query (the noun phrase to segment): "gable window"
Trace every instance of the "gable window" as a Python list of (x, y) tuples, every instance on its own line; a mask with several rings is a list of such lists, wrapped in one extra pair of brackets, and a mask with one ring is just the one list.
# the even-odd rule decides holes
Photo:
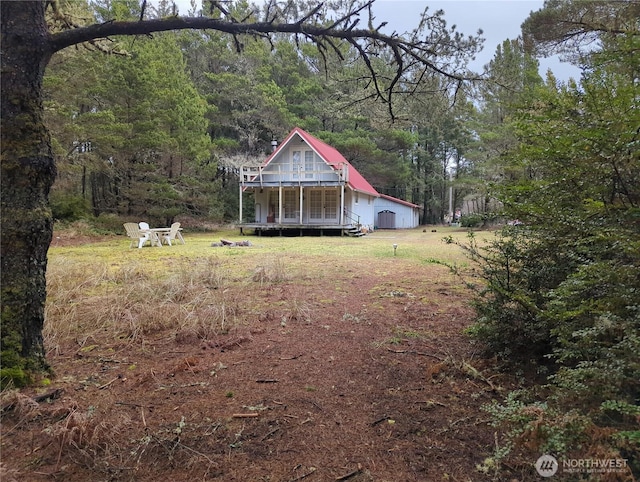
[(313, 179), (314, 176), (313, 172), (314, 168), (314, 152), (309, 150), (304, 152), (304, 161), (305, 179)]
[(299, 179), (303, 177), (302, 175), (304, 172), (304, 179), (314, 179), (314, 168), (315, 158), (314, 151), (310, 150), (293, 150), (291, 154), (291, 163), (292, 179)]
[(300, 172), (302, 168), (301, 159), (301, 151), (295, 149), (292, 153), (292, 178), (294, 179), (298, 179), (299, 177)]

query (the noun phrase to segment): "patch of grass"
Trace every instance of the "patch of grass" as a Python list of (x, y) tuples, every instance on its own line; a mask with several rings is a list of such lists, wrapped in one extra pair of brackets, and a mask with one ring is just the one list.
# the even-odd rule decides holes
[(286, 303), (288, 310), (282, 318), (285, 323), (292, 321), (295, 321), (309, 323), (311, 322), (311, 313), (312, 311), (309, 304), (305, 301), (296, 297)]
[[(437, 257), (454, 262), (464, 259), (464, 255), (455, 244), (447, 245), (441, 242), (442, 233), (425, 233), (417, 229), (374, 233), (361, 238), (337, 237), (254, 237), (251, 248), (212, 248), (210, 244), (220, 238), (239, 239), (238, 232), (185, 233), (186, 245), (137, 248), (129, 249), (129, 239), (123, 234), (103, 242), (69, 247), (50, 247), (47, 273), (48, 289), (44, 335), (48, 353), (55, 355), (71, 344), (80, 348), (91, 345), (143, 343), (154, 334), (172, 335), (178, 342), (206, 340), (238, 328), (254, 313), (264, 312), (265, 306), (261, 293), (283, 284), (307, 286), (317, 279), (335, 279), (335, 290), (350, 290), (348, 277), (357, 278), (362, 270), (374, 271), (383, 279), (384, 273), (419, 267), (421, 260)], [(312, 308), (302, 294), (285, 300), (269, 300), (269, 307), (281, 303), (283, 310), (278, 316), (286, 323), (293, 321), (311, 322)], [(392, 296), (402, 302), (414, 296), (404, 288), (382, 284), (374, 291), (380, 296)], [(345, 313), (345, 321), (357, 322), (365, 320), (363, 313)], [(429, 266), (429, 277), (450, 276), (445, 267), (436, 266), (436, 275)], [(388, 256), (395, 242), (403, 256)], [(335, 303), (327, 298), (320, 303)]]
[(269, 283), (281, 283), (291, 279), (284, 261), (281, 257), (276, 257), (272, 259), (268, 259), (263, 263), (257, 266), (254, 270), (252, 280), (262, 285)]

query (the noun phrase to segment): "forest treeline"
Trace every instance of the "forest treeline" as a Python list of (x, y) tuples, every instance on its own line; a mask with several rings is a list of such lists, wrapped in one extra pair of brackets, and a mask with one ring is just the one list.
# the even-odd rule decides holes
[[(242, 165), (259, 165), (270, 152), (272, 140), (281, 141), (293, 127), (301, 127), (336, 147), (379, 191), (423, 206), (422, 223), (442, 223), (449, 210), (449, 186), (455, 186), (453, 205), (461, 207), (464, 196), (475, 193), (485, 180), (477, 161), (481, 158), (476, 126), (489, 107), (479, 107), (478, 99), (493, 97), (489, 103), (501, 102), (503, 93), (522, 86), (504, 85), (501, 92), (490, 92), (478, 84), (474, 90), (435, 73), (419, 78), (405, 78), (397, 85), (391, 109), (377, 98), (375, 86), (364, 78), (366, 66), (356, 49), (347, 43), (337, 46), (342, 58), (318, 50), (314, 43), (283, 34), (271, 40), (259, 37), (238, 39), (228, 34), (210, 31), (181, 31), (118, 39), (58, 53), (50, 63), (45, 80), (47, 123), (51, 131), (59, 173), (50, 198), (56, 220), (72, 220), (89, 216), (104, 226), (117, 226), (116, 220), (144, 215), (152, 221), (166, 225), (178, 217), (194, 222), (234, 222), (238, 215), (237, 169)], [(100, 22), (172, 15), (172, 3), (164, 2), (141, 13), (139, 1), (99, 1), (71, 3), (76, 18)], [(535, 61), (523, 53), (521, 41), (507, 44), (508, 52), (498, 52), (497, 62), (517, 63), (508, 69), (531, 69), (529, 82), (541, 83)], [(239, 1), (228, 7), (238, 19), (250, 16), (249, 4)], [(392, 59), (379, 57), (375, 68), (393, 78)], [(486, 192), (469, 204), (473, 210), (483, 214), (487, 209)], [(476, 38), (458, 39), (469, 58), (478, 46)], [(446, 62), (464, 65), (460, 53), (453, 50)], [(443, 22), (441, 13), (433, 18)], [(420, 29), (431, 28), (427, 22)]]
[[(444, 222), (451, 188), (453, 207), (465, 209), (468, 224), (498, 217), (517, 221), (484, 245), (472, 237), (462, 246), (477, 263), (469, 285), (477, 290), (474, 303), (478, 317), (470, 331), (486, 352), (521, 378), (523, 388), (486, 407), (504, 436), (496, 439), (496, 456), (479, 469), (488, 472), (505, 468), (530, 474), (533, 453), (625, 461), (626, 471), (607, 475), (607, 480), (630, 480), (640, 472), (640, 202), (640, 2), (631, 0), (618, 2), (554, 0), (526, 20), (521, 37), (503, 41), (479, 81), (455, 83), (434, 73), (400, 79), (391, 104), (377, 102), (375, 85), (365, 79), (363, 59), (349, 43), (336, 45), (341, 55), (328, 55), (293, 35), (238, 37), (212, 31), (183, 31), (117, 39), (55, 54), (45, 79), (47, 123), (51, 130), (59, 174), (50, 198), (56, 218), (71, 220), (90, 216), (99, 225), (120, 229), (122, 218), (144, 218), (166, 225), (177, 217), (202, 222), (234, 220), (237, 215), (237, 167), (259, 164), (269, 152), (272, 140), (279, 140), (296, 125), (334, 145), (379, 191), (422, 205), (422, 223)], [(102, 22), (174, 14), (168, 1), (142, 12), (138, 1), (73, 2), (76, 17)], [(561, 83), (550, 73), (542, 79), (536, 55), (560, 54), (582, 69), (581, 79)], [(227, 6), (237, 18), (251, 18), (249, 4), (235, 1)], [(393, 59), (372, 56), (380, 73)], [(419, 27), (427, 30), (443, 16), (434, 15)], [(471, 55), (477, 46), (473, 38), (462, 39)], [(452, 54), (452, 64), (466, 59)]]

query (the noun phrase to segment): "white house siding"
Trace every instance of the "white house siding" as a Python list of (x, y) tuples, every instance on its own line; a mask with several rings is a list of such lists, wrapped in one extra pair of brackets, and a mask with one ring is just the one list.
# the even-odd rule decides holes
[(375, 198), (374, 207), (376, 228), (378, 215), (382, 211), (390, 211), (395, 213), (395, 229), (407, 229), (419, 226), (419, 209), (416, 207), (407, 205), (385, 197)]
[(360, 225), (373, 228), (375, 223), (375, 217), (374, 208), (376, 197), (361, 192), (357, 192), (350, 190), (346, 190), (345, 208), (347, 213), (351, 213), (350, 216), (356, 219), (346, 219), (345, 222), (351, 222), (355, 223), (359, 221)]

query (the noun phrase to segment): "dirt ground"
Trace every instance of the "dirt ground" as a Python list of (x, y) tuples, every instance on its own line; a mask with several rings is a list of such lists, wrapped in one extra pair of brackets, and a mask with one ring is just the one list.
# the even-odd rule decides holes
[[(24, 390), (13, 406), (5, 407), (2, 422), (2, 481), (242, 481), (324, 481), (379, 482), (495, 480), (487, 461), (495, 447), (495, 434), (482, 405), (501, 396), (509, 381), (489, 371), (490, 365), (478, 357), (464, 330), (473, 320), (467, 294), (452, 276), (441, 275), (435, 284), (427, 276), (433, 265), (420, 268), (393, 260), (382, 260), (375, 271), (344, 265), (342, 278), (317, 278), (304, 285), (289, 283), (270, 284), (243, 295), (262, 300), (261, 307), (248, 322), (212, 339), (179, 338), (162, 331), (146, 337), (144, 343), (132, 344), (122, 340), (96, 340), (80, 349), (76, 343), (60, 347), (48, 356), (57, 375), (46, 388)], [(292, 300), (306, 300), (297, 312), (282, 309)]]

